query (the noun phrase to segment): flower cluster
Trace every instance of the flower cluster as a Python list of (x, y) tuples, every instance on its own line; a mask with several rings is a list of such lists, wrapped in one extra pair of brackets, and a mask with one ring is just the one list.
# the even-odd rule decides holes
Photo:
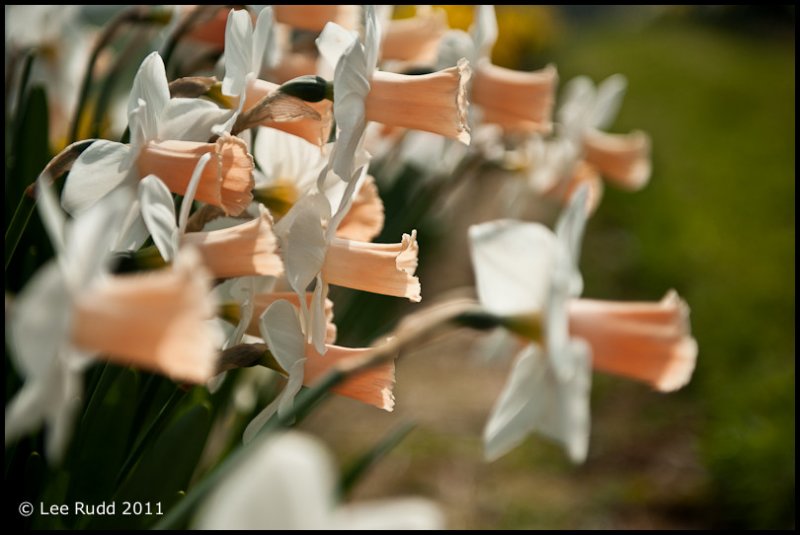
[[(286, 379), (279, 394), (255, 412), (242, 437), (253, 459), (233, 468), (195, 524), (202, 527), (323, 527), (438, 526), (441, 516), (428, 502), (401, 502), (373, 510), (334, 507), (331, 471), (314, 443), (293, 434), (258, 442), (277, 423), (298, 417), (300, 388), (340, 374), (331, 391), (387, 411), (393, 411), (396, 352), (431, 330), (449, 326), (504, 327), (520, 350), (507, 384), (489, 418), (484, 437), (487, 459), (498, 458), (535, 430), (564, 444), (573, 460), (584, 461), (588, 448), (591, 368), (643, 381), (662, 391), (676, 390), (690, 380), (698, 347), (689, 331), (688, 306), (672, 291), (658, 303), (620, 303), (583, 299), (578, 259), (585, 221), (600, 202), (601, 178), (631, 191), (644, 186), (650, 177), (649, 138), (641, 131), (625, 135), (605, 133), (619, 106), (626, 81), (615, 75), (595, 88), (587, 78), (572, 80), (555, 115), (558, 74), (553, 64), (528, 73), (492, 65), (491, 51), (498, 34), (492, 6), (478, 6), (470, 33), (449, 29), (443, 11), (420, 7), (413, 18), (392, 21), (389, 6), (282, 6), (227, 11), (203, 6), (175, 11), (165, 31), (167, 43), (192, 42), (220, 58), (215, 78), (202, 68), (173, 77), (159, 52), (148, 53), (137, 70), (124, 107), (127, 127), (123, 140), (86, 139), (70, 145), (43, 170), (34, 188), (39, 213), (56, 255), (36, 273), (10, 305), (8, 324), (12, 363), (25, 382), (6, 408), (6, 444), (45, 426), (47, 458), (54, 463), (64, 460), (84, 397), (84, 371), (99, 360), (165, 376), (187, 388), (218, 390), (229, 371), (257, 366), (270, 369)], [(335, 322), (333, 286), (420, 302), (418, 211), (388, 220), (380, 193), (397, 186), (407, 170), (423, 168), (418, 184), (400, 185), (421, 192), (418, 206), (431, 208), (477, 168), (476, 163), (504, 169), (526, 185), (522, 198), (555, 199), (566, 205), (553, 233), (544, 224), (503, 218), (471, 227), (469, 234), (478, 298), (409, 313), (390, 338), (369, 347), (342, 347), (335, 339), (349, 325)]]

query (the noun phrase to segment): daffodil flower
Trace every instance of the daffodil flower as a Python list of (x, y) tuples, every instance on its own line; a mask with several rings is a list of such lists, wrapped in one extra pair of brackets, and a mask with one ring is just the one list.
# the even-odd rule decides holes
[(105, 359), (162, 373), (181, 381), (198, 382), (206, 380), (214, 370), (218, 342), (217, 332), (206, 324), (216, 306), (209, 297), (210, 277), (200, 264), (198, 255), (192, 250), (183, 251), (172, 269), (144, 275), (111, 277), (105, 274), (122, 214), (131, 201), (128, 190), (114, 192), (80, 214), (68, 225), (47, 182), (41, 179), (37, 186), (40, 214), (57, 253), (56, 260), (41, 268), (16, 300), (10, 322), (12, 357), (15, 367), (25, 379), (25, 384), (11, 402), (6, 412), (6, 443), (37, 428), (43, 420), (47, 423), (47, 454), (52, 461), (60, 459), (68, 442), (82, 389), (82, 374), (94, 355), (102, 354)]
[(687, 383), (694, 369), (697, 347), (689, 331), (688, 306), (672, 292), (659, 303), (615, 303), (577, 299), (582, 290), (582, 280), (577, 265), (581, 238), (586, 220), (589, 189), (584, 185), (576, 193), (557, 224), (555, 234), (542, 225), (508, 220), (485, 223), (470, 228), (471, 248), (479, 297), (486, 310), (504, 320), (509, 329), (531, 340), (518, 356), (507, 383), (492, 411), (484, 433), (487, 459), (496, 459), (517, 445), (531, 432), (536, 431), (564, 445), (573, 461), (581, 462), (587, 457), (589, 432), (589, 396), (592, 368), (637, 379), (663, 391), (672, 391)]
[[(337, 231), (353, 204), (353, 193), (366, 170), (366, 166), (361, 166), (348, 183), (336, 212), (332, 213), (331, 202), (317, 188), (299, 200), (274, 229), (280, 241), (288, 283), (299, 296), (304, 296), (310, 284), (315, 281), (314, 296), (310, 312), (306, 307), (305, 299), (300, 299), (305, 329), (319, 353), (326, 353), (323, 343), (325, 326), (323, 308), (329, 284), (400, 297), (405, 297), (414, 302), (421, 301), (420, 285), (415, 273), (417, 265), (418, 246), (415, 232), (404, 234), (399, 244), (376, 244), (337, 237)], [(317, 183), (323, 182), (328, 170), (324, 168)]]
[(361, 157), (363, 135), (369, 120), (387, 125), (426, 131), (469, 143), (469, 130), (466, 117), (467, 109), (466, 86), (470, 76), (469, 64), (465, 61), (452, 68), (426, 75), (414, 76), (376, 71), (381, 37), (381, 33), (374, 6), (365, 6), (365, 34), (363, 43), (350, 32), (332, 23), (327, 25), (317, 41), (320, 54), (331, 64), (336, 66), (334, 76), (334, 115), (338, 129), (337, 140), (331, 159), (331, 170), (344, 181), (349, 181)]
[[(205, 167), (196, 195), (197, 199), (221, 207), (226, 213), (239, 214), (251, 200), (253, 162), (244, 141), (224, 133), (215, 143), (207, 143), (215, 124), (222, 122), (232, 112), (218, 109), (214, 104), (198, 99), (170, 98), (163, 60), (156, 52), (145, 58), (135, 77), (128, 104), (128, 111), (131, 140), (130, 145), (104, 140), (96, 141), (78, 157), (67, 178), (62, 195), (62, 204), (67, 211), (74, 214), (83, 211), (114, 190), (121, 188), (135, 188), (140, 179), (156, 173), (172, 192), (183, 195), (198, 161), (205, 154), (210, 154), (210, 164)], [(146, 237), (141, 219), (139, 202), (133, 202), (128, 211), (126, 219), (137, 223), (130, 226), (140, 231), (131, 234), (130, 240), (120, 246), (137, 249)]]
[(190, 179), (177, 224), (173, 200), (164, 182), (154, 175), (150, 175), (141, 181), (139, 190), (145, 224), (164, 260), (171, 261), (180, 246), (191, 245), (199, 251), (205, 264), (217, 278), (229, 278), (255, 275), (278, 276), (283, 273), (283, 266), (277, 251), (277, 241), (272, 230), (272, 219), (265, 207), (259, 207), (259, 215), (253, 220), (220, 230), (185, 233), (189, 211), (202, 180), (205, 167), (211, 155), (204, 155), (198, 163)]
[(466, 58), (473, 67), (470, 96), (470, 101), (481, 111), (472, 123), (478, 125), (498, 125), (505, 134), (548, 134), (552, 128), (552, 115), (555, 99), (555, 91), (558, 80), (557, 71), (553, 64), (532, 72), (518, 71), (497, 66), (491, 63), (491, 51), (497, 39), (498, 31), (494, 5), (480, 5), (475, 7), (475, 20), (468, 35), (460, 31), (451, 31), (444, 37), (439, 49), (438, 66), (453, 65), (460, 58)]
[(387, 499), (379, 501), (342, 505), (336, 504), (337, 480), (331, 456), (318, 441), (298, 432), (291, 431), (268, 439), (257, 445), (247, 459), (232, 470), (199, 509), (194, 525), (198, 529), (251, 529), (266, 530), (325, 529), (350, 530), (415, 529), (443, 529), (444, 515), (434, 503), (418, 498)]
[(617, 187), (633, 191), (643, 188), (649, 180), (651, 172), (650, 153), (651, 142), (647, 134), (639, 130), (626, 134), (610, 134), (603, 131), (612, 123), (618, 112), (627, 84), (626, 78), (617, 74), (606, 79), (596, 87), (589, 78), (582, 76), (571, 80), (565, 88), (564, 101), (558, 112), (559, 131), (556, 137), (546, 142), (537, 140), (538, 146), (531, 148), (532, 173), (530, 177), (535, 188), (549, 196), (566, 200), (582, 184), (588, 184), (591, 190), (591, 206), (596, 207), (602, 194), (603, 178)]
[[(301, 327), (297, 309), (290, 301), (278, 299), (272, 302), (260, 316), (259, 323), (260, 333), (278, 366), (288, 378), (288, 382), (277, 399), (262, 410), (248, 425), (243, 436), (244, 441), (249, 442), (274, 413), (283, 414), (292, 407), (294, 398), (302, 386), (312, 384), (341, 362), (362, 357), (373, 348), (347, 348), (328, 344), (324, 356), (308, 343)], [(357, 374), (336, 387), (331, 391), (391, 412), (394, 407), (393, 389), (395, 380), (394, 362), (388, 362)]]
[[(253, 155), (261, 171), (256, 173), (255, 199), (269, 208), (271, 213), (279, 218), (286, 214), (298, 200), (312, 191), (317, 184), (317, 179), (328, 162), (329, 150), (320, 151), (317, 147), (300, 138), (275, 129), (259, 127), (253, 147)], [(375, 238), (383, 229), (384, 219), (384, 208), (373, 177), (364, 173), (351, 193), (352, 201), (336, 231), (336, 237), (368, 242)], [(321, 189), (332, 207), (338, 211), (348, 186), (332, 174), (326, 174)]]
[[(228, 17), (225, 35), (225, 76), (222, 83), (222, 93), (236, 100), (238, 108), (233, 116), (218, 127), (222, 130), (229, 130), (242, 112), (247, 112), (264, 98), (275, 93), (279, 85), (259, 79), (262, 69), (277, 65), (278, 59), (273, 22), (273, 11), (276, 7), (265, 7), (259, 13), (254, 30), (249, 13), (245, 10), (231, 10)], [(330, 128), (330, 103), (326, 101), (310, 103), (303, 106), (311, 109), (317, 116), (306, 116), (301, 109), (286, 103), (282, 106), (275, 104), (269, 110), (280, 110), (269, 114), (259, 123), (263, 126), (279, 129), (305, 139), (311, 143), (320, 146), (327, 141)]]

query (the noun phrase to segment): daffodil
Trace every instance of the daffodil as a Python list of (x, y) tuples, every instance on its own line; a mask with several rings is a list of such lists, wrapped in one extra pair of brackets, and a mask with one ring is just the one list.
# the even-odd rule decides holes
[(337, 485), (333, 462), (330, 455), (318, 441), (298, 432), (291, 431), (265, 440), (257, 445), (245, 461), (233, 468), (200, 508), (193, 527), (200, 529), (247, 529), (270, 530), (316, 529), (361, 530), (402, 529), (440, 529), (444, 527), (443, 514), (434, 503), (418, 498), (389, 499), (340, 506), (336, 501)]
[[(317, 179), (327, 164), (330, 151), (327, 146), (323, 151), (300, 138), (275, 129), (259, 127), (253, 147), (253, 155), (261, 171), (256, 173), (255, 199), (268, 207), (273, 215), (278, 218), (286, 214), (298, 199), (311, 192), (317, 185)], [(353, 199), (336, 232), (337, 237), (369, 242), (383, 230), (384, 217), (384, 207), (373, 178), (370, 174), (363, 174), (358, 180), (354, 190), (349, 193)], [(326, 174), (320, 188), (335, 211), (339, 209), (348, 186), (332, 174)]]
[(617, 114), (627, 85), (626, 78), (617, 74), (606, 79), (596, 87), (589, 78), (583, 76), (573, 79), (566, 85), (562, 104), (557, 113), (559, 127), (556, 137), (547, 141), (535, 140), (538, 145), (530, 147), (531, 171), (530, 178), (535, 189), (551, 197), (560, 198), (566, 201), (581, 184), (588, 184), (592, 192), (591, 206), (596, 207), (602, 194), (603, 179), (618, 187), (632, 191), (642, 189), (649, 180), (651, 172), (650, 153), (651, 142), (647, 134), (639, 130), (626, 134), (612, 134), (602, 131), (610, 126)]
[(381, 37), (381, 29), (373, 6), (365, 6), (365, 34), (363, 43), (350, 32), (332, 23), (327, 24), (317, 42), (320, 53), (330, 64), (336, 65), (333, 82), (334, 98), (334, 115), (338, 129), (337, 140), (331, 159), (331, 170), (343, 180), (349, 181), (357, 165), (355, 161), (361, 157), (363, 135), (369, 120), (387, 125), (428, 131), (469, 144), (469, 130), (466, 118), (467, 109), (466, 86), (470, 76), (469, 64), (465, 61), (452, 68), (421, 76), (415, 76), (376, 71)]
[[(308, 343), (301, 327), (297, 309), (290, 301), (278, 299), (272, 302), (259, 318), (260, 333), (281, 372), (287, 376), (288, 381), (278, 398), (262, 410), (250, 423), (244, 433), (244, 442), (249, 442), (274, 413), (283, 414), (292, 406), (294, 398), (302, 385), (311, 385), (339, 363), (362, 357), (373, 348), (348, 348), (327, 344), (324, 356)], [(394, 361), (361, 372), (334, 388), (334, 392), (391, 412), (394, 407), (394, 397), (392, 392), (395, 380)]]
[(201, 182), (203, 168), (206, 162), (201, 160), (190, 183), (189, 190), (184, 198), (180, 218), (177, 222), (172, 198), (165, 184), (156, 175), (150, 175), (141, 181), (140, 196), (145, 223), (163, 258), (168, 261), (174, 257), (179, 247), (189, 245), (195, 247), (201, 255), (205, 264), (217, 279), (255, 275), (278, 276), (283, 273), (283, 266), (277, 250), (277, 241), (272, 230), (273, 222), (269, 213), (264, 207), (259, 207), (259, 215), (252, 220), (220, 230), (193, 232), (185, 232), (188, 219), (188, 209), (191, 205), (196, 188), (191, 186)]
[(43, 267), (28, 284), (15, 303), (10, 322), (12, 357), (15, 366), (26, 382), (6, 410), (6, 442), (36, 429), (43, 421), (47, 423), (47, 455), (52, 460), (60, 459), (69, 440), (73, 421), (83, 391), (82, 374), (94, 355), (102, 354), (104, 359), (162, 373), (180, 381), (201, 382), (211, 377), (216, 364), (218, 333), (208, 323), (215, 306), (209, 295), (210, 278), (193, 249), (182, 252), (173, 268), (145, 275), (108, 277), (106, 270), (124, 209), (132, 202), (126, 189), (114, 192), (80, 214), (68, 224), (45, 180), (40, 180), (37, 189), (40, 214), (57, 253), (56, 260)]
[[(273, 26), (273, 7), (265, 7), (260, 11), (254, 29), (250, 16), (246, 10), (231, 10), (228, 17), (225, 35), (225, 76), (222, 83), (222, 93), (234, 99), (238, 108), (233, 116), (219, 127), (224, 130), (229, 129), (241, 114), (247, 112), (266, 97), (275, 94), (279, 85), (258, 78), (263, 68), (277, 65), (278, 59), (275, 38), (276, 32)], [(291, 109), (267, 114), (260, 124), (267, 127), (276, 128), (301, 137), (314, 144), (321, 145), (327, 141), (330, 128), (330, 103), (326, 101), (308, 104), (297, 110), (295, 106), (286, 103), (281, 107)], [(302, 113), (306, 107), (314, 113)], [(274, 104), (274, 109), (282, 108)]]
[[(77, 158), (67, 178), (62, 195), (62, 204), (69, 213), (80, 213), (114, 190), (122, 188), (135, 189), (140, 179), (156, 173), (172, 192), (184, 195), (198, 161), (207, 153), (211, 159), (204, 169), (196, 194), (197, 199), (220, 207), (227, 213), (238, 214), (249, 204), (253, 182), (253, 162), (242, 139), (223, 133), (216, 142), (208, 143), (213, 127), (229, 116), (231, 112), (218, 109), (214, 104), (198, 99), (170, 98), (163, 60), (156, 52), (145, 58), (135, 77), (128, 104), (131, 144), (125, 144), (104, 140), (97, 140)], [(121, 247), (138, 248), (146, 237), (141, 219), (139, 202), (133, 202), (127, 212), (126, 219), (132, 223), (128, 232), (132, 237)]]
[(672, 391), (687, 383), (693, 371), (697, 350), (696, 342), (691, 337), (686, 304), (671, 292), (661, 303), (621, 303), (590, 301), (577, 298), (582, 290), (582, 280), (577, 265), (581, 239), (586, 220), (589, 189), (584, 185), (575, 193), (553, 233), (542, 225), (508, 220), (490, 222), (470, 228), (472, 255), (479, 297), (486, 310), (499, 317), (510, 330), (532, 341), (519, 354), (507, 383), (491, 414), (484, 433), (487, 459), (496, 459), (517, 445), (531, 432), (539, 432), (564, 445), (573, 461), (581, 462), (587, 457), (589, 433), (589, 396), (592, 368), (625, 376), (645, 382), (662, 391)]
[[(337, 237), (337, 231), (353, 205), (353, 192), (366, 171), (366, 166), (362, 166), (348, 183), (335, 214), (327, 197), (316, 188), (300, 199), (274, 227), (280, 242), (288, 283), (299, 296), (304, 296), (311, 283), (315, 282), (311, 311), (307, 310), (305, 300), (300, 299), (306, 331), (318, 351), (323, 354), (326, 350), (323, 344), (325, 326), (323, 308), (329, 283), (351, 288), (407, 298), (415, 303), (421, 299), (419, 282), (415, 274), (418, 250), (415, 232), (404, 234), (399, 244), (376, 244)], [(318, 182), (324, 182), (325, 168)]]

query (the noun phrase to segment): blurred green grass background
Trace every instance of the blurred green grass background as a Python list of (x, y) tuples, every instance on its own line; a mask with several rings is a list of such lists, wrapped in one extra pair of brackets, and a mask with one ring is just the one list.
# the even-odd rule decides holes
[(565, 80), (582, 72), (598, 80), (619, 71), (629, 78), (629, 91), (616, 126), (621, 133), (638, 127), (649, 131), (654, 142), (652, 183), (636, 196), (608, 189), (597, 218), (589, 224), (582, 263), (586, 279), (586, 295), (610, 298), (656, 298), (673, 285), (691, 303), (693, 329), (701, 349), (696, 374), (688, 393), (686, 417), (699, 437), (702, 461), (709, 473), (710, 522), (716, 525), (769, 528), (794, 526), (795, 422), (794, 400), (795, 366), (794, 330), (795, 128), (794, 38), (774, 22), (768, 27), (712, 24), (716, 21), (674, 16), (664, 16), (637, 28), (613, 27), (575, 35), (558, 50), (555, 59)]
[[(675, 287), (692, 307), (692, 328), (701, 349), (693, 383), (668, 397), (622, 379), (595, 375), (592, 404), (592, 435), (588, 463), (572, 468), (558, 448), (536, 437), (491, 466), (481, 464), (480, 430), (506, 371), (462, 370), (468, 345), (452, 358), (442, 355), (460, 350), (440, 347), (401, 362), (398, 368), (398, 416), (417, 419), (421, 426), (356, 489), (361, 497), (402, 492), (426, 494), (443, 502), (453, 528), (787, 528), (795, 525), (794, 296), (794, 149), (795, 145), (794, 8), (571, 8), (565, 11), (534, 7), (498, 6), (500, 36), (493, 60), (508, 67), (538, 68), (551, 61), (558, 66), (562, 86), (574, 76), (585, 74), (597, 82), (616, 72), (628, 77), (628, 92), (613, 131), (647, 130), (653, 140), (653, 176), (645, 190), (632, 194), (607, 187), (601, 206), (587, 228), (581, 264), (587, 297), (621, 300), (656, 300)], [(358, 432), (376, 439), (392, 422), (344, 403), (358, 424), (337, 422), (334, 408), (312, 417), (308, 426), (325, 436), (346, 459), (358, 446)], [(467, 26), (466, 5), (451, 8), (451, 23)]]
[[(421, 425), (354, 488), (358, 499), (418, 493), (438, 500), (447, 511), (450, 528), (787, 528), (795, 526), (794, 173), (795, 137), (794, 8), (572, 8), (566, 11), (540, 7), (498, 6), (500, 37), (494, 60), (502, 65), (533, 69), (552, 61), (558, 66), (562, 84), (583, 73), (598, 82), (617, 71), (628, 77), (629, 89), (613, 131), (646, 130), (653, 139), (653, 178), (645, 190), (633, 194), (607, 188), (600, 208), (588, 226), (581, 260), (587, 298), (656, 300), (675, 287), (692, 307), (692, 327), (700, 347), (697, 371), (690, 386), (668, 397), (623, 379), (594, 375), (590, 456), (585, 466), (573, 467), (559, 448), (535, 436), (498, 462), (484, 464), (479, 434), (507, 373), (508, 364), (482, 368), (469, 359), (471, 339), (446, 347), (436, 344), (398, 363), (397, 412), (391, 415), (341, 399), (332, 399), (302, 424), (333, 445), (341, 459), (355, 458), (404, 418), (417, 420)], [(33, 217), (27, 261), (6, 274), (7, 289), (17, 290), (32, 267), (51, 254), (37, 218)], [(426, 301), (450, 274), (424, 264), (431, 238), (421, 231), (422, 284)], [(342, 334), (364, 337), (377, 329), (374, 318), (371, 327), (351, 320)], [(17, 187), (31, 182), (44, 162), (34, 162), (21, 171)], [(44, 146), (46, 130), (26, 132), (41, 139), (30, 146)], [(13, 374), (6, 372), (7, 394), (17, 387)], [(364, 308), (355, 320), (363, 320), (373, 309)], [(379, 308), (393, 299), (375, 298)]]

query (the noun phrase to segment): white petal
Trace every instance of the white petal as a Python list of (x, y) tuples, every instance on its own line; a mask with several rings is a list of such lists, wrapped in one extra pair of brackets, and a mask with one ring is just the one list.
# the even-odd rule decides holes
[(445, 529), (445, 518), (443, 512), (434, 502), (419, 498), (400, 498), (358, 503), (341, 507), (336, 511), (335, 524), (335, 529), (350, 530), (438, 530)]
[(475, 47), (472, 38), (465, 32), (461, 30), (448, 30), (442, 37), (438, 45), (436, 69), (440, 70), (456, 66), (460, 58), (467, 58), (472, 64), (476, 55)]
[(576, 463), (581, 463), (585, 461), (588, 451), (590, 427), (590, 394), (592, 373), (591, 368), (590, 348), (581, 340), (572, 339), (569, 345), (569, 357), (573, 362), (575, 373), (572, 379), (559, 388), (559, 418), (560, 426), (559, 431), (560, 441), (566, 446), (571, 460)]
[(294, 363), (288, 371), (288, 380), (286, 385), (281, 393), (278, 408), (278, 415), (283, 418), (293, 407), (294, 398), (303, 386), (305, 358), (303, 358)]
[(244, 334), (252, 319), (254, 306), (253, 299), (256, 284), (255, 277), (242, 277), (235, 280), (229, 288), (230, 294), (240, 306), (240, 318), (236, 327), (228, 338), (223, 348), (224, 349), (241, 343)]
[(500, 315), (511, 315), (541, 311), (548, 297), (550, 278), (555, 261), (556, 243), (554, 235), (545, 227), (536, 223), (527, 223), (510, 220), (499, 220), (469, 227), (470, 247), (478, 295), (482, 304), (489, 312)]
[(563, 381), (571, 380), (576, 372), (574, 360), (561, 355), (568, 355), (569, 335), (568, 303), (571, 298), (580, 295), (583, 285), (578, 263), (581, 242), (587, 216), (587, 202), (589, 191), (588, 185), (582, 185), (573, 195), (556, 224), (557, 247), (556, 260), (551, 277), (551, 287), (545, 313), (544, 325), (546, 330), (545, 337), (551, 364), (558, 378)]
[(248, 458), (231, 470), (199, 509), (199, 514), (194, 527), (199, 529), (252, 530), (326, 529), (331, 527), (331, 514), (335, 489), (335, 477), (329, 455), (318, 442), (297, 432), (289, 432), (269, 439), (255, 447)]
[(16, 370), (27, 379), (46, 376), (47, 370), (51, 367), (61, 345), (68, 342), (71, 324), (72, 299), (68, 292), (63, 273), (54, 261), (42, 267), (32, 278), (16, 299), (10, 320), (10, 333), (11, 359)]
[(46, 452), (48, 461), (57, 463), (62, 459), (71, 436), (77, 409), (81, 406), (79, 397), (82, 393), (82, 372), (68, 367), (57, 357), (43, 376), (29, 380), (11, 401), (6, 411), (5, 441), (8, 443), (26, 434), (37, 430), (44, 420), (47, 424), (46, 441)]
[(493, 5), (480, 5), (476, 6), (475, 22), (470, 30), (480, 59), (490, 59), (492, 49), (498, 37), (498, 29), (495, 11)]
[(139, 199), (135, 199), (130, 205), (120, 226), (120, 231), (118, 237), (112, 246), (112, 251), (137, 251), (145, 242), (150, 237), (150, 233), (147, 228), (141, 214)]
[(327, 243), (321, 222), (330, 219), (330, 207), (325, 197), (320, 194), (314, 194), (302, 198), (295, 204), (287, 215), (276, 225), (275, 230), (280, 239), (287, 279), (292, 288), (300, 295), (304, 294), (308, 286), (320, 271), (324, 263), (327, 247)]
[(627, 88), (627, 80), (623, 75), (615, 74), (603, 81), (598, 87), (590, 125), (599, 129), (605, 129), (609, 127), (617, 115)]
[(132, 164), (129, 146), (123, 144), (105, 140), (97, 140), (79, 156), (75, 162), (66, 180), (62, 194), (61, 203), (65, 210), (73, 215), (86, 209), (113, 190), (123, 184), (134, 171)]
[(35, 378), (27, 381), (8, 403), (5, 412), (5, 441), (6, 445), (29, 433), (36, 431), (42, 423), (48, 408), (43, 402), (51, 388), (43, 378)]
[(249, 422), (244, 431), (242, 439), (243, 444), (248, 444), (257, 436), (259, 432), (269, 420), (277, 411), (281, 398), (278, 396), (259, 412), (259, 414)]
[(178, 248), (178, 229), (174, 204), (172, 196), (166, 185), (156, 175), (149, 175), (140, 181), (139, 188), (139, 197), (141, 205), (141, 212), (146, 226), (152, 237), (155, 244), (163, 258), (169, 262), (174, 258)]
[(311, 339), (315, 349), (319, 354), (324, 355), (327, 350), (325, 343), (327, 324), (327, 320), (325, 312), (325, 303), (328, 293), (328, 284), (322, 280), (322, 276), (317, 275), (317, 285), (314, 290), (311, 306)]
[(316, 41), (316, 44), (321, 57), (329, 64), (331, 68), (335, 68), (340, 58), (351, 45), (359, 39), (357, 33), (349, 31), (337, 24), (332, 22), (328, 22), (323, 29)]
[(211, 154), (207, 153), (200, 157), (191, 176), (182, 202), (178, 224), (178, 233), (182, 235), (185, 231), (188, 221), (191, 208), (205, 168), (211, 158)]
[(46, 437), (45, 449), (48, 459), (52, 462), (60, 462), (64, 455), (72, 435), (76, 417), (81, 404), (80, 396), (83, 392), (83, 377), (82, 372), (65, 368), (58, 382), (57, 394), (51, 394), (55, 401), (51, 406), (51, 412), (48, 416), (48, 430)]
[(365, 35), (364, 46), (367, 70), (367, 76), (371, 77), (371, 73), (376, 69), (381, 41), (381, 28), (379, 23), (374, 5), (364, 5), (364, 15)]
[(280, 181), (289, 182), (294, 185), (301, 194), (305, 193), (310, 190), (320, 172), (327, 162), (327, 157), (318, 147), (297, 136), (289, 134), (273, 128), (259, 127), (253, 149), (253, 156), (270, 184)]
[(158, 140), (177, 140), (203, 142), (207, 142), (212, 135), (214, 126), (229, 120), (235, 112), (231, 110), (221, 109), (213, 103), (198, 99), (176, 98), (170, 100), (163, 110), (158, 127)]
[(328, 241), (332, 240), (340, 224), (349, 211), (357, 192), (364, 181), (366, 177), (366, 172), (367, 166), (362, 166), (354, 172), (346, 186), (337, 204), (338, 206), (336, 213), (333, 215), (326, 231), (326, 238)]
[(349, 181), (354, 167), (354, 158), (361, 141), (366, 126), (365, 101), (370, 88), (368, 77), (372, 74), (368, 70), (364, 51), (359, 42), (354, 42), (348, 49), (337, 65), (334, 80), (334, 116), (339, 129), (339, 133), (332, 157), (332, 169), (342, 180)]
[(589, 125), (591, 111), (594, 105), (596, 92), (592, 82), (587, 76), (579, 76), (569, 81), (565, 87), (562, 98), (562, 104), (557, 113), (558, 122), (563, 124), (567, 137), (578, 138)]
[(225, 35), (225, 75), (222, 85), (222, 94), (230, 96), (242, 96), (246, 87), (247, 75), (251, 72), (252, 56), (253, 30), (249, 12), (245, 10), (232, 10), (228, 16)]
[(472, 347), (470, 353), (479, 361), (486, 362), (495, 361), (499, 359), (507, 359), (513, 355), (517, 354), (522, 346), (521, 339), (509, 331), (503, 328), (496, 328), (490, 334), (479, 339)]
[(277, 65), (279, 59), (278, 55), (280, 48), (277, 43), (273, 17), (273, 11), (271, 6), (267, 6), (260, 11), (257, 19), (253, 36), (251, 67), (249, 72), (253, 72), (258, 77), (263, 67), (268, 69)]
[(555, 233), (560, 245), (565, 248), (568, 255), (565, 259), (567, 265), (557, 266), (556, 269), (562, 271), (569, 270), (570, 282), (570, 294), (577, 297), (582, 291), (582, 280), (578, 266), (583, 235), (588, 215), (588, 201), (590, 189), (588, 184), (582, 184), (571, 197), (568, 204), (559, 218), (555, 227)]
[(122, 188), (113, 192), (75, 218), (67, 228), (66, 238), (67, 246), (66, 262), (70, 270), (65, 274), (70, 284), (74, 284), (76, 288), (83, 288), (107, 269), (107, 265), (111, 257), (112, 247), (119, 237), (125, 214), (135, 201), (135, 197), (128, 188)]
[(271, 305), (262, 315), (260, 319), (260, 331), (270, 350), (280, 365), (287, 373), (291, 371), (295, 363), (305, 357), (305, 341), (295, 307), (287, 300), (278, 300)]
[[(156, 139), (158, 132), (158, 126), (161, 115), (170, 98), (168, 83), (164, 64), (160, 55), (156, 52), (152, 52), (143, 61), (135, 77), (129, 97), (128, 106), (129, 118), (133, 111), (140, 107), (140, 101), (144, 101), (147, 105), (137, 119), (146, 140)], [(134, 129), (133, 123), (130, 130)]]
[(550, 368), (548, 359), (533, 343), (520, 354), (507, 383), (493, 410), (484, 432), (484, 440), (487, 460), (495, 460), (509, 451), (524, 440), (532, 432), (538, 432), (564, 445), (574, 462), (583, 462), (588, 448), (589, 422), (589, 396), (591, 373), (585, 345), (578, 342), (570, 348), (572, 358), (579, 363), (578, 371), (570, 381), (560, 382)]

